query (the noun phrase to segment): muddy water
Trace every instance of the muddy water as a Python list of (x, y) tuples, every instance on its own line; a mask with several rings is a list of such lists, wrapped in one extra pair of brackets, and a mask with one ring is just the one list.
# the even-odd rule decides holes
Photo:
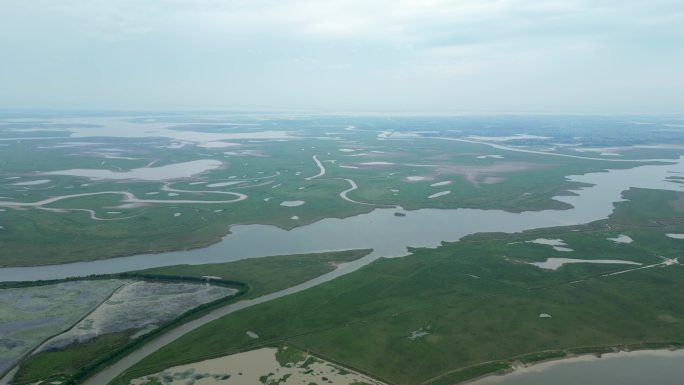
[(520, 369), (510, 374), (502, 376), (491, 376), (468, 384), (471, 385), (621, 385), (645, 385), (649, 384), (668, 385), (680, 385), (684, 383), (684, 351), (644, 351), (627, 353), (607, 354), (600, 358), (592, 356), (585, 356), (566, 360), (552, 361)]

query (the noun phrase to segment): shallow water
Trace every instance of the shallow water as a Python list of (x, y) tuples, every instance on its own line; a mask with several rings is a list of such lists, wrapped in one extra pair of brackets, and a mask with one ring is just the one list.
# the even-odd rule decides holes
[(663, 181), (671, 171), (684, 172), (684, 157), (675, 164), (645, 166), (624, 170), (617, 170), (567, 177), (571, 180), (595, 185), (575, 191), (579, 195), (559, 197), (555, 199), (574, 205), (570, 210), (547, 210), (534, 212), (512, 213), (500, 210), (454, 209), (447, 210), (427, 209), (408, 211), (406, 217), (398, 217), (393, 214), (403, 210), (399, 208), (389, 208), (377, 209), (369, 213), (343, 219), (329, 218), (288, 231), (269, 225), (243, 225), (231, 227), (232, 232), (220, 242), (206, 248), (155, 254), (146, 254), (95, 261), (45, 266), (6, 268), (0, 269), (0, 281), (51, 279), (94, 274), (114, 273), (154, 267), (181, 264), (199, 264), (239, 260), (245, 258), (361, 248), (374, 248), (373, 257), (406, 255), (408, 246), (417, 247), (437, 247), (444, 241), (456, 241), (464, 236), (479, 232), (517, 232), (537, 228), (582, 224), (606, 218), (613, 211), (613, 203), (621, 200), (621, 192), (632, 187), (651, 188), (684, 191), (684, 186)]
[(121, 180), (129, 179), (158, 181), (182, 178), (186, 178), (220, 167), (222, 162), (211, 159), (203, 159), (155, 167), (146, 167), (133, 169), (126, 171), (114, 171), (106, 169), (77, 169), (53, 171), (40, 173), (40, 175), (66, 175), (71, 176), (102, 179)]
[(601, 259), (597, 260), (580, 259), (560, 258), (549, 258), (543, 262), (534, 262), (530, 264), (538, 267), (544, 269), (552, 270), (556, 270), (566, 264), (579, 263), (609, 264), (619, 264), (638, 265), (642, 265), (639, 263), (622, 260), (605, 260)]
[(628, 353), (607, 354), (600, 358), (589, 356), (566, 360), (553, 361), (521, 369), (504, 376), (491, 376), (468, 384), (471, 385), (619, 385), (682, 385), (684, 381), (684, 351), (644, 351)]

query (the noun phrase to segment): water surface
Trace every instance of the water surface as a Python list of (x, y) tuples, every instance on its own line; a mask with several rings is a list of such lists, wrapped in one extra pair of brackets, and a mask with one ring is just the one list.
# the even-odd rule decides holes
[(471, 385), (680, 385), (684, 384), (684, 351), (646, 351), (626, 353), (606, 354), (601, 358), (586, 356), (566, 360), (552, 361), (520, 369), (510, 374), (502, 376), (491, 376), (468, 384)]
[(684, 172), (684, 158), (680, 158), (675, 164), (644, 166), (623, 170), (615, 170), (568, 177), (572, 181), (588, 183), (594, 186), (576, 190), (577, 195), (557, 197), (556, 199), (573, 205), (573, 209), (514, 213), (498, 210), (464, 209), (425, 209), (408, 211), (406, 217), (398, 217), (393, 214), (404, 210), (400, 208), (389, 208), (377, 209), (369, 213), (343, 219), (329, 218), (288, 231), (269, 225), (241, 225), (230, 228), (232, 232), (220, 242), (205, 248), (155, 254), (146, 254), (95, 261), (45, 266), (5, 268), (0, 269), (0, 281), (53, 279), (94, 274), (116, 273), (147, 268), (180, 264), (200, 264), (231, 261), (255, 257), (367, 248), (375, 249), (371, 257), (407, 255), (407, 247), (437, 247), (444, 241), (456, 241), (467, 235), (480, 232), (518, 232), (530, 229), (581, 224), (605, 218), (613, 212), (613, 203), (622, 200), (621, 193), (631, 187), (684, 191), (684, 185), (668, 183), (664, 180), (672, 172)]

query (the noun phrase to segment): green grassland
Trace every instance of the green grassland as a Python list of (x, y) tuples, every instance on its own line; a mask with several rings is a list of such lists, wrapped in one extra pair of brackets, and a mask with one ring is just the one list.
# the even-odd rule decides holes
[[(409, 210), (424, 208), (465, 208), (500, 209), (515, 212), (533, 210), (570, 208), (567, 204), (551, 199), (581, 185), (567, 181), (565, 176), (613, 168), (635, 167), (637, 163), (596, 161), (496, 150), (484, 145), (425, 138), (415, 139), (377, 140), (377, 132), (352, 132), (335, 140), (313, 136), (322, 134), (316, 131), (287, 141), (240, 141), (240, 151), (252, 151), (251, 155), (225, 155), (226, 148), (202, 148), (192, 145), (170, 150), (168, 139), (89, 138), (80, 142), (103, 144), (71, 147), (54, 147), (65, 140), (16, 141), (3, 149), (0, 164), (6, 178), (51, 179), (50, 183), (31, 186), (15, 186), (13, 179), (0, 182), (0, 196), (19, 202), (35, 202), (54, 196), (111, 191), (127, 191), (142, 199), (225, 200), (233, 196), (201, 192), (211, 190), (246, 194), (249, 198), (241, 202), (216, 204), (190, 203), (163, 203), (120, 208), (122, 196), (113, 194), (77, 197), (48, 204), (43, 208), (68, 210), (60, 212), (31, 208), (3, 208), (0, 217), (0, 266), (23, 266), (80, 261), (143, 253), (152, 253), (201, 247), (220, 241), (236, 224), (271, 224), (287, 230), (326, 218), (341, 218), (360, 214), (385, 205), (399, 205)], [(117, 171), (144, 167), (154, 160), (156, 166), (199, 159), (219, 159), (225, 166), (191, 178), (167, 182), (169, 188), (192, 191), (169, 194), (163, 182), (126, 180), (93, 180), (68, 176), (40, 176), (35, 173), (84, 167)], [(341, 178), (353, 179), (360, 187), (348, 197), (373, 205), (360, 205), (343, 200), (338, 195), (350, 185)], [(118, 149), (133, 159), (105, 158), (96, 149)], [(304, 179), (319, 173), (313, 155), (318, 156), (328, 170), (325, 176), (309, 180)], [(206, 183), (242, 180), (244, 184), (208, 189)], [(522, 169), (503, 172), (495, 171), (500, 164), (518, 164)], [(284, 207), (279, 204), (287, 200), (302, 200), (307, 203), (299, 207)], [(426, 198), (442, 189), (452, 193), (434, 200)], [(99, 218), (118, 220), (93, 220), (88, 212), (67, 209), (92, 209)], [(393, 164), (380, 166), (358, 166), (364, 162), (387, 162)], [(406, 182), (407, 176), (425, 176), (426, 181)], [(454, 182), (446, 187), (434, 187), (429, 184), (447, 180)], [(503, 159), (478, 159), (482, 155), (502, 155)], [(354, 149), (354, 153), (340, 152), (344, 148)], [(341, 168), (345, 165), (356, 165), (357, 169)], [(486, 178), (497, 178), (493, 184)]]
[(351, 251), (327, 252), (323, 253), (266, 257), (246, 259), (234, 262), (196, 265), (179, 265), (149, 269), (137, 271), (136, 274), (157, 276), (201, 278), (203, 276), (215, 276), (249, 284), (249, 290), (242, 298), (253, 298), (305, 282), (313, 278), (334, 270), (335, 264), (349, 262), (359, 259), (368, 254), (372, 250), (349, 250)]
[[(616, 203), (614, 212), (608, 219), (585, 225), (534, 230), (515, 234), (477, 234), (435, 249), (414, 249), (411, 256), (379, 260), (355, 272), (300, 293), (242, 310), (199, 328), (146, 358), (116, 383), (123, 384), (130, 380), (175, 364), (238, 352), (266, 344), (289, 344), (395, 384), (451, 384), (484, 374), (508, 369), (513, 362), (532, 362), (577, 353), (600, 352), (613, 347), (643, 348), (684, 345), (684, 306), (680, 294), (684, 289), (682, 265), (662, 266), (609, 275), (635, 267), (628, 265), (571, 264), (554, 271), (541, 269), (525, 263), (553, 257), (628, 260), (648, 265), (663, 262), (661, 257), (674, 258), (682, 256), (684, 241), (668, 238), (664, 233), (684, 233), (684, 195), (666, 191), (633, 189), (623, 194), (628, 201)], [(539, 238), (562, 238), (574, 252), (556, 252), (549, 246), (522, 242)], [(629, 235), (635, 241), (629, 244), (617, 244), (606, 239), (619, 234)], [(430, 334), (410, 340), (411, 333), (422, 328)], [(243, 330), (252, 330), (260, 336), (258, 342), (246, 336)], [(540, 318), (541, 313), (550, 314), (551, 318)]]
[[(335, 264), (353, 261), (368, 254), (371, 250), (352, 250), (346, 251), (299, 255), (276, 256), (250, 259), (226, 263), (191, 266), (187, 265), (172, 266), (129, 273), (127, 277), (134, 276), (150, 279), (167, 279), (172, 281), (179, 278), (194, 279), (200, 280), (203, 275), (218, 276), (225, 280), (244, 283), (250, 288), (243, 294), (231, 300), (256, 297), (290, 287), (309, 280), (334, 270)], [(74, 376), (82, 376), (89, 370), (99, 367), (108, 359), (115, 356), (118, 351), (123, 351), (135, 341), (130, 338), (137, 330), (132, 330), (124, 332), (102, 335), (85, 343), (72, 345), (63, 350), (43, 352), (30, 356), (22, 362), (14, 380), (17, 384), (31, 383), (41, 380), (64, 380)], [(202, 314), (206, 309), (202, 312), (191, 314), (192, 317)], [(135, 339), (136, 344), (142, 343)], [(221, 300), (221, 304), (228, 303)]]

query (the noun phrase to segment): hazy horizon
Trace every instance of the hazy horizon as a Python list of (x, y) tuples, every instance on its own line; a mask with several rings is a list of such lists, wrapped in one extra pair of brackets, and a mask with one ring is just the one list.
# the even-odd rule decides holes
[(280, 111), (298, 113), (467, 114), (675, 114), (684, 112), (684, 50), (680, 47), (684, 37), (684, 4), (676, 1), (557, 1), (533, 2), (528, 0), (432, 1), (277, 1), (155, 0), (145, 1), (7, 0), (0, 4), (0, 85), (0, 110), (11, 110), (210, 111)]

